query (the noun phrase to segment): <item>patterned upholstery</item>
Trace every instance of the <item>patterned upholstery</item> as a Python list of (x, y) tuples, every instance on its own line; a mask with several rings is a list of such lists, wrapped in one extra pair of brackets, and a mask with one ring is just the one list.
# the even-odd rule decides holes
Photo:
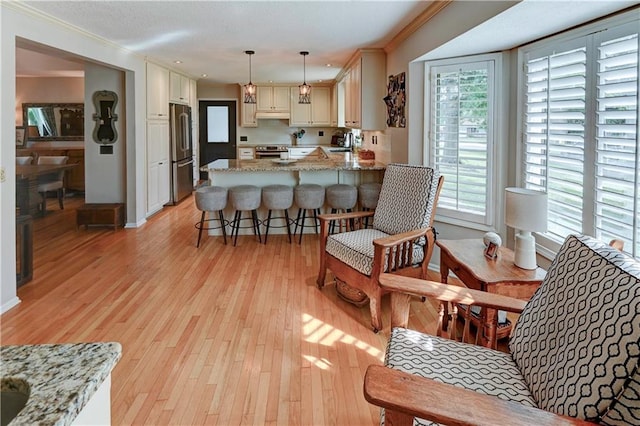
[[(444, 339), (401, 328), (393, 328), (384, 363), (389, 367), (456, 386), (547, 410), (555, 413), (610, 425), (640, 425), (640, 287), (640, 263), (603, 243), (586, 236), (569, 236), (557, 254), (543, 282), (519, 317), (509, 344), (510, 354)], [(414, 425), (430, 425), (429, 421), (414, 418)], [(380, 420), (384, 424), (384, 411)]]
[[(627, 424), (640, 424), (640, 404), (638, 363), (640, 358), (640, 264), (622, 253), (592, 238), (581, 236), (568, 236), (550, 268), (544, 281), (525, 308), (516, 325), (509, 345), (512, 356), (522, 372), (540, 408), (560, 414), (596, 421), (603, 417), (604, 423), (614, 423), (615, 418), (627, 418)], [(627, 381), (635, 384), (635, 390), (630, 385), (618, 399)], [(634, 415), (630, 411), (629, 406), (633, 406)]]
[[(374, 229), (363, 229), (355, 231), (337, 234), (332, 236), (327, 239), (326, 252), (342, 261), (351, 267), (366, 275), (371, 275), (373, 264), (374, 249), (373, 240), (389, 236), (389, 235), (381, 231)], [(414, 263), (418, 264), (422, 261), (424, 253), (421, 245), (414, 245), (413, 256)], [(385, 273), (387, 264), (385, 258)]]
[[(485, 348), (462, 343), (402, 328), (393, 328), (385, 356), (385, 365), (401, 371), (493, 396), (506, 400), (515, 401), (532, 407), (536, 405), (519, 370), (509, 354)], [(430, 425), (434, 423), (416, 418), (413, 425)]]
[[(398, 164), (391, 164), (386, 169), (378, 202), (374, 216), (373, 229), (365, 229), (332, 235), (327, 238), (326, 252), (352, 267), (365, 275), (370, 275), (372, 270), (374, 247), (372, 243), (375, 239), (405, 232), (429, 226), (436, 199), (439, 175), (437, 171), (429, 167)], [(413, 258), (415, 264), (420, 263), (424, 256), (422, 245), (414, 245)]]
[(373, 228), (380, 230), (390, 235), (397, 234), (429, 226), (434, 207), (434, 203), (437, 192), (439, 173), (430, 167), (395, 164), (390, 164), (386, 170), (374, 217)]

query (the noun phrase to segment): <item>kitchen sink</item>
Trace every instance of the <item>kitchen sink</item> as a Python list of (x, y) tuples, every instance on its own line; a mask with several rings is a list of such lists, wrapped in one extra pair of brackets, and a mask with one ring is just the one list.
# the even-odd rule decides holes
[(0, 426), (6, 426), (16, 417), (25, 406), (29, 398), (30, 392), (30, 388), (28, 384), (25, 380), (14, 378), (2, 378), (0, 382)]

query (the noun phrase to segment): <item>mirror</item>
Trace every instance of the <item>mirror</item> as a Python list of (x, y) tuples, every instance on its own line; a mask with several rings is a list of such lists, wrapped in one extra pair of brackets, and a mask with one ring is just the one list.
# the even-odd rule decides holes
[(80, 103), (23, 103), (22, 107), (23, 111), (23, 121), (24, 125), (27, 129), (26, 139), (29, 141), (84, 140), (84, 104)]
[(98, 91), (93, 94), (93, 101), (97, 112), (93, 115), (93, 119), (96, 123), (93, 133), (93, 140), (98, 143), (105, 144), (114, 144), (117, 140), (117, 132), (115, 126), (115, 122), (119, 117), (114, 113), (117, 102), (117, 94), (111, 91)]

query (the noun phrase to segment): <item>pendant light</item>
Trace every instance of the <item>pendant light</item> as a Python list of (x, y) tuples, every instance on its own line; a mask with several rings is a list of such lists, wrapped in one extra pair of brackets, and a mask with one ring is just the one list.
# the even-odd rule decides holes
[(244, 103), (249, 104), (256, 104), (256, 86), (252, 83), (251, 78), (251, 57), (255, 52), (251, 50), (244, 51), (249, 57), (249, 83), (243, 86), (244, 88)]
[(311, 86), (306, 84), (306, 56), (310, 53), (307, 51), (301, 51), (300, 53), (303, 57), (303, 84), (299, 86), (299, 99), (298, 104), (311, 104), (310, 96)]

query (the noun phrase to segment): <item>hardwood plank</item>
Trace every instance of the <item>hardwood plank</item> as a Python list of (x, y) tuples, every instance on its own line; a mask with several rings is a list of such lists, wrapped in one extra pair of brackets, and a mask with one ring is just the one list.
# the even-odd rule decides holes
[[(315, 285), (318, 263), (318, 236), (305, 235), (301, 244), (289, 244), (285, 235), (270, 235), (267, 246), (248, 236), (239, 238), (238, 246), (224, 245), (220, 237), (204, 236), (200, 249), (195, 247), (197, 232), (193, 226), (200, 218), (191, 198), (152, 216), (145, 225), (137, 229), (114, 230), (100, 227), (76, 230), (74, 210), (84, 199), (67, 199), (64, 211), (53, 210), (34, 223), (34, 279), (17, 290), (22, 303), (1, 316), (0, 339), (4, 345), (90, 341), (119, 341), (123, 346), (123, 357), (112, 373), (112, 424), (179, 424), (183, 425), (274, 424), (300, 425), (317, 424), (377, 425), (380, 410), (365, 401), (362, 391), (363, 377), (369, 364), (381, 364), (389, 331), (389, 298), (382, 298), (384, 330), (377, 334), (371, 333), (368, 307), (358, 308), (337, 297), (333, 284), (318, 290)], [(437, 316), (436, 304), (415, 299), (409, 321), (411, 328), (433, 330)]]

